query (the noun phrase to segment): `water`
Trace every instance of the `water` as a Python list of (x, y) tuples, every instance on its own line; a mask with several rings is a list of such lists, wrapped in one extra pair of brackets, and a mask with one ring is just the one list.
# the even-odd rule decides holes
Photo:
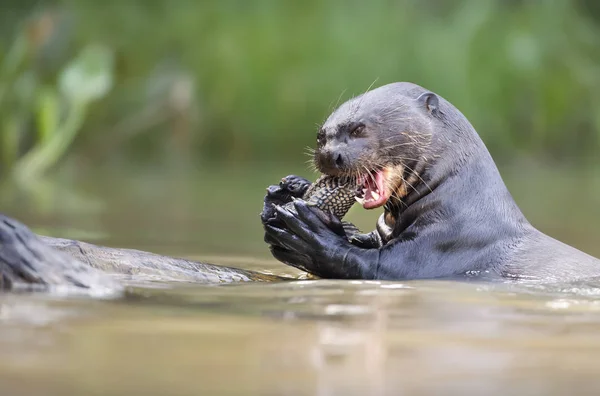
[[(588, 286), (568, 291), (513, 291), (510, 287), (442, 282), (378, 283), (374, 282), (297, 281), (283, 284), (205, 287), (187, 286), (136, 289), (131, 297), (115, 301), (98, 301), (51, 298), (44, 296), (4, 296), (0, 301), (0, 382), (3, 395), (62, 395), (66, 394), (111, 395), (145, 394), (152, 395), (237, 394), (251, 395), (412, 394), (423, 392), (427, 394), (496, 394), (500, 393), (562, 395), (575, 387), (599, 391), (597, 360), (600, 349), (599, 323), (600, 311), (599, 288)], [(592, 295), (581, 296), (582, 290)]]
[[(451, 282), (447, 281), (378, 282), (300, 280), (282, 283), (203, 286), (181, 283), (132, 283), (125, 298), (103, 300), (40, 294), (0, 294), (0, 395), (230, 395), (292, 395), (515, 394), (564, 395), (576, 388), (593, 394), (600, 389), (597, 361), (600, 354), (600, 281), (549, 286)], [(79, 188), (103, 204), (97, 211), (75, 207), (60, 208), (58, 198), (50, 205), (13, 204), (7, 211), (42, 232), (57, 236), (83, 238), (95, 243), (138, 248), (297, 277), (298, 272), (272, 260), (266, 251), (257, 219), (264, 184), (277, 179), (269, 172), (250, 175), (233, 173), (199, 175), (194, 182), (155, 178), (97, 177)], [(552, 179), (535, 178), (540, 196), (526, 192), (519, 179), (508, 179), (517, 188), (516, 199), (530, 218), (544, 219), (547, 229), (563, 229), (563, 235), (552, 234), (598, 256), (597, 246), (579, 235), (599, 236), (595, 201), (591, 193), (566, 214), (535, 211), (542, 196), (548, 208), (563, 197), (550, 193), (557, 180), (555, 174)], [(354, 210), (350, 218), (366, 228), (373, 216)], [(567, 217), (587, 226), (586, 232), (574, 233), (576, 223), (564, 221)]]

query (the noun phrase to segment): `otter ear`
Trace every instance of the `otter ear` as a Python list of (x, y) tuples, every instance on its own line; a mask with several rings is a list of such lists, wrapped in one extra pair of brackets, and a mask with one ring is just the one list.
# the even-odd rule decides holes
[(439, 100), (437, 96), (433, 93), (431, 92), (427, 92), (417, 97), (417, 102), (427, 109), (428, 112), (432, 113), (432, 114), (437, 112), (439, 107)]

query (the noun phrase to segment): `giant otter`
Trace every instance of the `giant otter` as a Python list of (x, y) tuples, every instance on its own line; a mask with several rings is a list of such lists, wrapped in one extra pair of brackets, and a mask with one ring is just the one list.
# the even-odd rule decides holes
[(262, 216), (266, 239), (274, 258), (324, 278), (397, 280), (427, 278), (474, 277), (492, 279), (517, 279), (559, 281), (600, 276), (600, 260), (545, 235), (530, 224), (519, 209), (507, 189), (489, 152), (473, 127), (461, 112), (445, 99), (415, 84), (403, 82), (386, 85), (349, 100), (334, 111), (319, 130), (314, 160), (317, 167), (323, 174), (354, 177), (362, 187), (358, 200), (365, 209), (385, 208), (374, 232), (347, 240), (337, 218), (322, 213), (299, 198), (294, 201), (294, 213), (283, 206), (275, 206), (275, 216)]
[[(314, 184), (297, 176), (286, 177), (278, 186), (269, 186), (261, 217), (266, 231), (265, 237), (274, 256), (281, 261), (325, 278), (370, 279), (399, 279), (469, 277), (496, 279), (504, 278), (561, 281), (600, 275), (600, 261), (541, 233), (529, 224), (510, 196), (489, 153), (471, 125), (458, 110), (442, 98), (414, 84), (396, 83), (375, 89), (340, 106), (327, 120), (317, 136), (316, 165), (325, 175)], [(169, 257), (134, 250), (107, 248), (78, 241), (36, 236), (21, 223), (0, 214), (0, 290), (26, 286), (45, 289), (57, 286), (102, 293), (122, 290), (121, 285), (104, 272), (128, 274), (135, 278), (182, 280), (205, 283), (247, 281), (280, 281), (286, 278), (239, 269)], [(353, 225), (338, 220), (349, 207), (348, 198), (354, 194), (366, 209), (385, 207), (375, 231), (361, 235)]]

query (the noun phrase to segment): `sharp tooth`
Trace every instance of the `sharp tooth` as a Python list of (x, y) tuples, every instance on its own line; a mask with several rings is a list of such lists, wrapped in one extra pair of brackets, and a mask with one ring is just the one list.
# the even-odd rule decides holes
[(378, 200), (380, 197), (379, 193), (375, 191), (372, 191), (371, 194), (373, 198), (373, 200)]
[(364, 205), (365, 201), (365, 199), (363, 198), (355, 197), (355, 199), (359, 204)]

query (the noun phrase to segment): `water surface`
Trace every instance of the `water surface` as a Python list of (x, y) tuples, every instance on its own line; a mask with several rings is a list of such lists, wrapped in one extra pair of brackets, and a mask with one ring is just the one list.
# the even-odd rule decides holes
[[(509, 394), (564, 395), (576, 389), (594, 393), (600, 390), (600, 281), (546, 286), (434, 281), (390, 282), (299, 280), (289, 282), (204, 286), (182, 283), (139, 283), (123, 278), (130, 286), (126, 297), (106, 300), (42, 294), (0, 294), (0, 395), (199, 395), (294, 395)], [(50, 197), (51, 204), (37, 206), (16, 202), (6, 210), (45, 234), (86, 239), (94, 243), (138, 248), (296, 277), (301, 273), (271, 260), (263, 243), (257, 216), (265, 184), (277, 178), (267, 172), (250, 176), (234, 172), (199, 175), (195, 182), (156, 178), (98, 177), (80, 189), (101, 204), (95, 208), (61, 207), (58, 198)], [(541, 200), (556, 184), (556, 179), (535, 179), (542, 194), (525, 199), (524, 184), (513, 178), (518, 202), (530, 218), (541, 220), (546, 230), (562, 229), (562, 235), (555, 235), (596, 255), (598, 228), (590, 228), (590, 213), (598, 214), (594, 198), (584, 199), (567, 214), (538, 207), (559, 208), (561, 197), (556, 194), (555, 201)], [(375, 216), (353, 209), (350, 218), (366, 229)]]

